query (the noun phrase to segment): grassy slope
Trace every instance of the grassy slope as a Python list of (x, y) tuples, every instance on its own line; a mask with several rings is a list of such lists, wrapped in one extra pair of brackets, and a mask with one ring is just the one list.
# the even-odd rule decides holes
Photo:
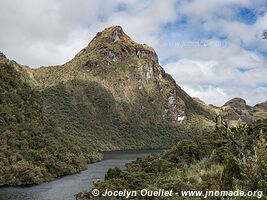
[(77, 172), (85, 168), (87, 163), (93, 161), (98, 158), (92, 145), (84, 140), (76, 136), (71, 136), (62, 132), (58, 126), (44, 114), (40, 101), (39, 94), (30, 87), (24, 80), (24, 75), (17, 71), (21, 67), (13, 61), (9, 61), (2, 55), (0, 61), (0, 185), (14, 185), (38, 183), (52, 179), (56, 177)]

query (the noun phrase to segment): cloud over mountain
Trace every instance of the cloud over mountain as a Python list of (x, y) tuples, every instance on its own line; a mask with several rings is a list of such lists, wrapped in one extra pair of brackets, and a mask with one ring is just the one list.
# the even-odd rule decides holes
[(5, 0), (0, 2), (0, 23), (1, 27), (0, 38), (0, 48), (5, 54), (23, 64), (34, 66), (61, 64), (72, 58), (78, 51), (90, 41), (95, 33), (106, 27), (117, 24), (121, 25), (128, 34), (137, 42), (146, 43), (154, 47), (158, 52), (161, 64), (174, 76), (176, 80), (189, 94), (198, 96), (207, 102), (219, 105), (232, 97), (239, 96), (247, 100), (250, 105), (266, 100), (267, 88), (266, 76), (267, 72), (267, 40), (262, 39), (262, 33), (267, 27), (266, 0), (255, 1), (247, 0), (222, 0), (216, 1), (208, 0), (195, 0), (191, 1), (181, 0), (156, 1), (146, 0), (135, 0), (129, 1), (123, 0), (107, 1), (109, 0), (93, 1), (82, 0), (74, 1), (69, 0), (65, 1), (41, 0), (37, 2), (32, 0), (21, 1), (17, 0), (9, 1)]

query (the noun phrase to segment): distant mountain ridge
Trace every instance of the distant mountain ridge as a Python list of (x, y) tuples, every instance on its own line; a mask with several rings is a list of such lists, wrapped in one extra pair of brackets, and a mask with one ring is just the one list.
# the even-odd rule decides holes
[(229, 121), (234, 120), (239, 120), (239, 119), (248, 123), (252, 123), (260, 119), (262, 119), (267, 118), (267, 102), (259, 103), (252, 107), (252, 106), (247, 105), (245, 100), (241, 98), (233, 98), (224, 104), (221, 108), (221, 114), (225, 119)]
[(224, 120), (228, 121), (234, 125), (236, 125), (237, 120), (240, 120), (247, 123), (253, 123), (257, 121), (257, 120), (266, 119), (267, 117), (267, 101), (257, 104), (254, 106), (247, 105), (246, 101), (240, 97), (236, 97), (228, 101), (222, 106), (221, 107), (212, 105), (213, 104), (207, 104), (203, 101), (196, 97), (192, 98), (201, 105), (204, 109), (209, 110), (209, 112), (214, 113), (218, 116), (219, 114)]

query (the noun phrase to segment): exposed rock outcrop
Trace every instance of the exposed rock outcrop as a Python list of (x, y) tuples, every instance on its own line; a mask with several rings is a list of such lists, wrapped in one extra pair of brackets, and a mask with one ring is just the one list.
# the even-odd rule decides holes
[(109, 50), (107, 51), (106, 51), (102, 54), (105, 54), (103, 55), (115, 62), (116, 60), (117, 62), (117, 58), (114, 52), (110, 50)]
[(176, 89), (173, 89), (169, 94), (165, 108), (163, 116), (165, 119), (170, 120), (174, 122), (183, 122), (186, 118), (185, 106), (178, 101), (177, 97), (177, 93)]

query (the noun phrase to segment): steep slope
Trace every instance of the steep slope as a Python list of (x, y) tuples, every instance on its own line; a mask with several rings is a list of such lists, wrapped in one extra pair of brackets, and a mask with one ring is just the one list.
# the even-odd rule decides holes
[(212, 115), (219, 115), (220, 113), (220, 107), (215, 106), (212, 104), (207, 104), (203, 101), (197, 97), (193, 97), (193, 98), (198, 105), (204, 110), (207, 112), (208, 112)]
[(45, 112), (67, 132), (88, 137), (102, 149), (154, 148), (165, 147), (184, 137), (198, 129), (203, 129), (208, 126), (212, 125), (212, 114), (200, 106), (177, 85), (170, 75), (164, 72), (163, 68), (159, 65), (157, 55), (151, 47), (135, 43), (123, 31), (121, 27), (115, 26), (98, 33), (93, 40), (70, 61), (62, 66), (46, 67), (27, 71), (35, 79), (31, 81), (41, 92), (43, 99)]
[(56, 177), (80, 171), (86, 167), (87, 162), (91, 162), (98, 158), (94, 148), (80, 138), (64, 134), (61, 129), (56, 126), (55, 123), (47, 118), (42, 109), (38, 93), (35, 91), (24, 81), (25, 75), (21, 73), (22, 67), (13, 61), (9, 61), (3, 54), (0, 54), (0, 185), (15, 185), (39, 183), (50, 180)]

